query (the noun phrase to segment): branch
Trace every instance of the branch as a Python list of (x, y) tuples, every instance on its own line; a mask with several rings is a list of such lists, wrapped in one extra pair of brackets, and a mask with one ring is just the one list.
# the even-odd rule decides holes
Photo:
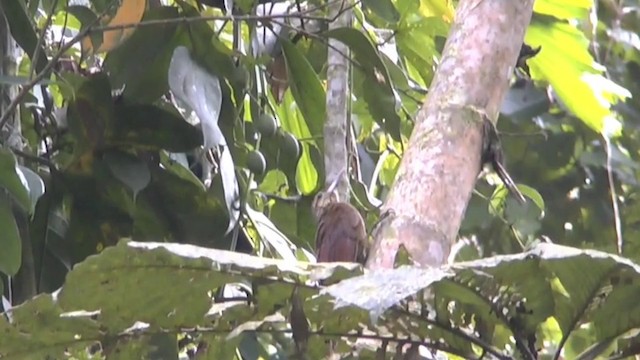
[(396, 180), (382, 209), (389, 214), (374, 232), (375, 243), (367, 265), (371, 268), (393, 268), (398, 249), (402, 244), (415, 262), (423, 266), (437, 266), (445, 263), (455, 240), (480, 169), (481, 153), (483, 138), (483, 115), (495, 120), (508, 87), (508, 82), (516, 63), (526, 28), (532, 16), (533, 0), (517, 1), (487, 0), (461, 0), (440, 63), (429, 91), (429, 96), (418, 113), (412, 135), (396, 176)]
[[(325, 185), (338, 180), (337, 187), (338, 198), (342, 201), (348, 201), (349, 196), (348, 177), (348, 165), (349, 159), (347, 142), (350, 138), (351, 126), (349, 119), (350, 106), (349, 108), (350, 98), (349, 76), (350, 72), (349, 50), (346, 45), (334, 39), (330, 39), (327, 58), (327, 67), (326, 116), (323, 133), (324, 141)], [(329, 29), (347, 27), (351, 25), (352, 12), (350, 8), (350, 0), (344, 0), (329, 7), (329, 14), (336, 20), (329, 24)]]

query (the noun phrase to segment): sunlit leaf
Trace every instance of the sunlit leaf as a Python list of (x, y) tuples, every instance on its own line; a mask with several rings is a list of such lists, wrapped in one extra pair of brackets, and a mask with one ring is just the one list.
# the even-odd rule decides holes
[(321, 135), (326, 115), (326, 101), (325, 92), (317, 75), (307, 60), (296, 47), (291, 42), (283, 41), (282, 44), (289, 76), (291, 92), (302, 115), (308, 130), (313, 137)]
[(534, 2), (534, 12), (541, 14), (550, 15), (560, 19), (585, 19), (593, 5), (593, 1), (589, 0), (538, 0)]
[(627, 90), (618, 86), (602, 85), (612, 83), (601, 76), (602, 69), (596, 65), (588, 50), (588, 41), (579, 30), (567, 23), (553, 22), (533, 22), (528, 29), (525, 41), (535, 46), (542, 46), (541, 53), (528, 61), (532, 76), (536, 79), (543, 79), (551, 84), (564, 104), (588, 126), (597, 132), (610, 136), (619, 136), (620, 126), (611, 123), (618, 123), (613, 117), (610, 107), (619, 100), (631, 96)]
[(83, 51), (87, 53), (98, 53), (112, 50), (123, 42), (135, 31), (135, 27), (130, 27), (118, 28), (119, 26), (140, 23), (147, 5), (147, 0), (122, 0), (114, 16), (107, 21), (106, 26), (113, 27), (116, 29), (106, 30), (103, 35), (103, 39), (101, 45), (93, 44), (90, 37), (83, 39)]

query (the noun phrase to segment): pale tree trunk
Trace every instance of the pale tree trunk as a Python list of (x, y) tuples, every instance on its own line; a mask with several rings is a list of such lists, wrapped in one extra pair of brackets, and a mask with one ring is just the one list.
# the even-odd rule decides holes
[(383, 206), (385, 216), (373, 234), (375, 242), (367, 264), (369, 268), (393, 268), (398, 249), (403, 246), (416, 264), (422, 266), (438, 266), (446, 262), (456, 237), (479, 172), (482, 140), (482, 115), (486, 114), (492, 121), (496, 119), (516, 63), (526, 29), (532, 16), (533, 0), (512, 1), (496, 0), (461, 0), (427, 99), (417, 116), (413, 132), (399, 168), (395, 182)]
[[(325, 121), (324, 130), (325, 184), (327, 185), (340, 176), (337, 188), (339, 200), (347, 202), (349, 198), (348, 175), (347, 167), (348, 161), (347, 138), (349, 123), (348, 119), (349, 87), (349, 50), (347, 46), (336, 40), (330, 38), (328, 52), (327, 83), (327, 117)], [(338, 17), (328, 26), (331, 29), (351, 26), (352, 13), (349, 1), (334, 1), (330, 6), (328, 18)]]

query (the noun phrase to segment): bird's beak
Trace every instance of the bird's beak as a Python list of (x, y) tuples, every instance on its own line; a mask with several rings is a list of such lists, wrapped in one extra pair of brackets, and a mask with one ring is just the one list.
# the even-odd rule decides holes
[(342, 175), (344, 171), (344, 170), (337, 175), (327, 189), (326, 192), (329, 193), (333, 192), (336, 188)]

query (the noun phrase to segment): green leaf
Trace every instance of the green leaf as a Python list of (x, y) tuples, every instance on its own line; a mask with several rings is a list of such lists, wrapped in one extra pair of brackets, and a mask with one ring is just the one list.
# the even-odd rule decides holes
[(609, 108), (620, 100), (631, 96), (629, 91), (604, 78), (601, 69), (595, 67), (595, 62), (588, 50), (588, 40), (581, 31), (569, 24), (563, 22), (535, 21), (529, 26), (525, 39), (527, 43), (533, 46), (541, 46), (542, 50), (538, 55), (528, 61), (532, 77), (537, 80), (543, 80), (549, 82), (567, 108), (593, 130), (606, 136), (616, 136), (621, 132), (620, 125)]
[(521, 191), (524, 196), (532, 200), (541, 211), (545, 211), (545, 204), (544, 200), (539, 192), (535, 189), (526, 185), (518, 184), (517, 185), (518, 189)]
[(99, 148), (104, 145), (104, 139), (110, 135), (112, 130), (114, 120), (113, 98), (112, 100), (111, 89), (108, 76), (104, 73), (99, 73), (90, 76), (82, 81), (76, 84), (77, 88), (74, 94), (75, 98), (69, 105), (67, 113), (71, 132), (80, 144), (80, 147), (76, 149), (76, 154), (82, 154), (82, 150)]
[(262, 213), (254, 210), (247, 206), (246, 209), (247, 215), (266, 244), (269, 244), (279, 257), (291, 261), (296, 261), (296, 257), (292, 250), (292, 244), (282, 232), (273, 224), (271, 220)]
[(364, 0), (362, 3), (363, 12), (367, 13), (370, 12), (378, 16), (383, 19), (389, 23), (395, 23), (400, 20), (400, 16), (393, 3), (389, 0)]
[(0, 187), (6, 189), (15, 201), (26, 211), (30, 213), (33, 208), (29, 193), (28, 184), (22, 172), (16, 165), (16, 159), (11, 151), (4, 149), (0, 149)]
[(175, 109), (167, 108), (166, 110), (153, 105), (125, 104), (116, 104), (116, 120), (113, 135), (107, 139), (108, 143), (121, 146), (125, 145), (149, 149), (163, 149), (174, 152), (185, 152), (193, 149), (198, 146), (202, 145), (202, 132), (185, 121)]
[(318, 76), (314, 71), (311, 65), (299, 50), (289, 41), (283, 41), (282, 43), (287, 69), (291, 92), (302, 115), (307, 128), (311, 136), (316, 137), (320, 136), (323, 132), (323, 126), (326, 116), (326, 95)]
[(377, 211), (382, 204), (380, 200), (370, 195), (368, 189), (367, 191), (366, 185), (356, 179), (351, 179), (350, 183), (351, 189), (357, 201), (368, 211)]
[(534, 12), (539, 14), (550, 15), (559, 19), (565, 20), (572, 19), (586, 19), (593, 4), (592, 0), (538, 0), (534, 2)]
[(38, 61), (35, 67), (37, 72), (42, 71), (47, 64), (47, 58), (43, 47), (38, 45), (38, 36), (34, 30), (32, 23), (32, 18), (27, 14), (27, 10), (24, 6), (25, 2), (16, 0), (0, 0), (0, 6), (9, 25), (9, 28), (12, 36), (29, 57), (33, 60), (36, 50), (38, 53)]
[[(43, 359), (50, 358), (57, 359), (68, 358), (70, 351), (84, 350), (94, 342), (101, 334), (99, 324), (92, 320), (86, 312), (67, 317), (61, 317), (63, 311), (50, 294), (41, 294), (23, 304), (12, 309), (13, 324), (3, 317), (0, 321), (0, 330), (3, 335), (0, 339), (0, 355), (6, 358), (27, 359)], [(16, 321), (20, 326), (15, 326)], [(52, 327), (56, 328), (52, 332)]]
[[(109, 52), (104, 62), (104, 67), (109, 71), (114, 89), (124, 87), (124, 96), (137, 102), (150, 103), (156, 100), (168, 90), (167, 77), (167, 71), (173, 51), (178, 42), (176, 36), (177, 24), (173, 22), (138, 28), (124, 44)], [(174, 7), (161, 7), (146, 11), (142, 21), (152, 21), (174, 19), (178, 17), (178, 10)]]
[[(65, 10), (70, 14), (74, 16), (80, 23), (80, 30), (83, 30), (90, 26), (98, 23), (96, 14), (92, 10), (85, 6), (77, 5), (72, 5)], [(89, 33), (90, 40), (92, 45), (94, 49), (98, 49), (103, 41), (103, 32), (94, 32)], [(64, 17), (60, 17), (63, 22), (67, 19)], [(63, 26), (66, 24), (62, 23), (61, 26)]]
[(11, 207), (11, 203), (6, 196), (0, 196), (0, 229), (2, 229), (0, 237), (0, 272), (13, 277), (18, 271), (20, 269), (22, 257), (22, 247), (20, 235)]
[(134, 199), (136, 198), (137, 194), (147, 186), (151, 180), (151, 175), (148, 167), (146, 163), (134, 156), (123, 152), (110, 151), (104, 154), (104, 160), (114, 176), (128, 187), (133, 193)]
[[(282, 125), (282, 129), (290, 132), (295, 135), (296, 139), (306, 139), (308, 140), (299, 144), (301, 153), (298, 159), (285, 153), (286, 156), (278, 156), (278, 162), (284, 171), (295, 169), (295, 177), (296, 185), (299, 191), (306, 195), (313, 193), (320, 185), (320, 175), (311, 153), (314, 149), (312, 144), (319, 143), (322, 147), (322, 142), (317, 142), (312, 139), (312, 134), (309, 127), (307, 126), (308, 122), (304, 121), (304, 115), (301, 108), (297, 107), (297, 99), (294, 104), (294, 99), (295, 95), (291, 92), (286, 92), (281, 105), (276, 109)], [(282, 146), (282, 141), (279, 140)]]

